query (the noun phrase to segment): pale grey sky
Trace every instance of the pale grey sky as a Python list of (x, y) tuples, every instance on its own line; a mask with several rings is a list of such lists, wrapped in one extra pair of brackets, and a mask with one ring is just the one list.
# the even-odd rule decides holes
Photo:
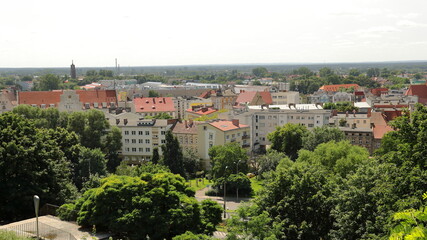
[(0, 12), (0, 67), (68, 67), (73, 59), (77, 67), (98, 67), (113, 66), (116, 57), (122, 66), (252, 63), (345, 62), (412, 60), (427, 60), (427, 0), (276, 0), (223, 0), (208, 1), (204, 0), (124, 0), (120, 1), (100, 0), (75, 0), (71, 1), (55, 0), (4, 0)]

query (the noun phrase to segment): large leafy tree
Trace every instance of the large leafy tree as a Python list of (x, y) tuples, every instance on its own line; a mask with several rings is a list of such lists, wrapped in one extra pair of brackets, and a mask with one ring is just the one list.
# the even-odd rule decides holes
[(55, 90), (60, 88), (61, 81), (59, 77), (57, 75), (51, 74), (47, 74), (42, 76), (41, 76), (39, 81), (36, 85), (36, 90), (41, 91), (48, 91)]
[(265, 211), (273, 221), (269, 226), (280, 226), (280, 230), (277, 236), (280, 239), (325, 239), (333, 223), (333, 219), (329, 214), (333, 207), (333, 203), (330, 199), (334, 185), (328, 180), (328, 172), (324, 167), (303, 162), (291, 163), (279, 167), (269, 180), (264, 189), (255, 201), (258, 206), (258, 215)]
[(118, 127), (113, 126), (103, 139), (103, 152), (105, 153), (107, 161), (106, 165), (107, 167), (108, 172), (109, 172), (113, 173), (120, 164), (121, 160), (117, 152), (121, 149), (122, 145), (122, 136), (121, 131)]
[(209, 149), (209, 154), (211, 162), (212, 168), (212, 175), (214, 179), (223, 177), (227, 177), (231, 174), (239, 170), (239, 172), (247, 173), (248, 169), (247, 161), (248, 157), (245, 150), (236, 143), (229, 143), (219, 146), (215, 146)]
[(271, 149), (275, 150), (279, 152), (283, 152), (293, 160), (295, 160), (298, 156), (298, 152), (303, 146), (303, 138), (308, 134), (308, 130), (304, 125), (288, 123), (281, 127), (277, 127), (276, 130), (268, 134), (268, 138), (271, 142)]
[(13, 113), (5, 113), (0, 115), (0, 194), (2, 197), (0, 199), (0, 219), (18, 219), (22, 217), (31, 216), (33, 212), (32, 197), (37, 194), (41, 199), (43, 203), (61, 204), (72, 194), (72, 190), (70, 166), (69, 162), (64, 158), (64, 153), (56, 143), (56, 139), (52, 138), (53, 133), (46, 130), (36, 128), (33, 122)]
[(320, 127), (316, 127), (306, 135), (303, 139), (303, 148), (307, 150), (313, 151), (319, 144), (328, 142), (333, 140), (337, 142), (341, 141), (345, 139), (345, 135), (344, 134), (340, 129), (332, 127), (324, 126)]
[(178, 175), (166, 172), (153, 173), (143, 173), (141, 177), (119, 176), (113, 175), (101, 180), (100, 187), (88, 190), (83, 195), (74, 205), (65, 205), (68, 209), (77, 211), (77, 223), (83, 226), (95, 226), (99, 229), (110, 231), (115, 234), (132, 239), (140, 239), (148, 235), (152, 239), (169, 239), (186, 231), (198, 233), (206, 230), (205, 226), (210, 226), (208, 233), (213, 231), (212, 227), (218, 223), (218, 214), (221, 210), (216, 203), (212, 207), (212, 202), (202, 204), (202, 210), (194, 196), (194, 191), (186, 185), (185, 180)]

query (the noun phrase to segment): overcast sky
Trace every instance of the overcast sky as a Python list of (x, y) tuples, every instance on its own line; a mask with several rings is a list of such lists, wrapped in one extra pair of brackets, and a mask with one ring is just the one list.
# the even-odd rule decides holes
[(114, 66), (114, 59), (117, 58), (121, 66), (137, 66), (246, 63), (290, 63), (313, 62), (319, 63), (412, 60), (427, 60), (427, 0), (279, 0), (275, 1), (225, 0), (208, 1), (204, 0), (123, 0), (119, 1), (99, 0), (74, 0), (70, 1), (48, 0), (3, 0), (0, 12), (0, 67), (68, 67), (73, 59), (77, 67), (97, 67)]

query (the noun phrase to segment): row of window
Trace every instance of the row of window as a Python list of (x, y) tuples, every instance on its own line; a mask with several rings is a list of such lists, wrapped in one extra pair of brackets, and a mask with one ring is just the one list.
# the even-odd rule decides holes
[[(133, 152), (137, 152), (137, 148), (125, 148), (126, 153), (127, 152), (131, 152), (129, 151)], [(151, 153), (151, 149), (149, 148), (145, 148), (145, 152), (149, 153), (150, 151)], [(144, 152), (144, 148), (138, 148), (138, 152)]]
[[(125, 139), (125, 144), (126, 144), (130, 143), (135, 144), (137, 143), (137, 139)], [(144, 143), (144, 139), (138, 139), (138, 142), (139, 144), (143, 144)], [(150, 139), (145, 139), (145, 144), (150, 144), (151, 140), (150, 142)], [(162, 139), (161, 142), (163, 144), (167, 143), (166, 142), (166, 140)]]
[[(137, 135), (136, 132), (137, 134), (137, 131), (124, 131), (124, 135), (129, 135), (130, 132), (132, 134), (130, 135)], [(144, 131), (139, 131), (138, 130), (138, 135), (144, 135)], [(150, 135), (150, 131), (145, 131), (145, 135), (148, 136), (146, 135)], [(165, 135), (166, 131), (161, 131), (161, 135)]]

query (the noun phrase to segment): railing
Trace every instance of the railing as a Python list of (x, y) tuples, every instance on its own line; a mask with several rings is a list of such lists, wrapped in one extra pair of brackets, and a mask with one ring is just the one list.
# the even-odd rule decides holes
[[(39, 222), (39, 235), (41, 239), (52, 240), (77, 240), (71, 233), (55, 228), (43, 223)], [(37, 228), (35, 220), (34, 222), (31, 222), (18, 225), (7, 228), (4, 230), (12, 231), (16, 233), (17, 235), (27, 237), (35, 237), (37, 234)]]
[(244, 135), (243, 134), (242, 139), (249, 139), (250, 137), (250, 135)]

